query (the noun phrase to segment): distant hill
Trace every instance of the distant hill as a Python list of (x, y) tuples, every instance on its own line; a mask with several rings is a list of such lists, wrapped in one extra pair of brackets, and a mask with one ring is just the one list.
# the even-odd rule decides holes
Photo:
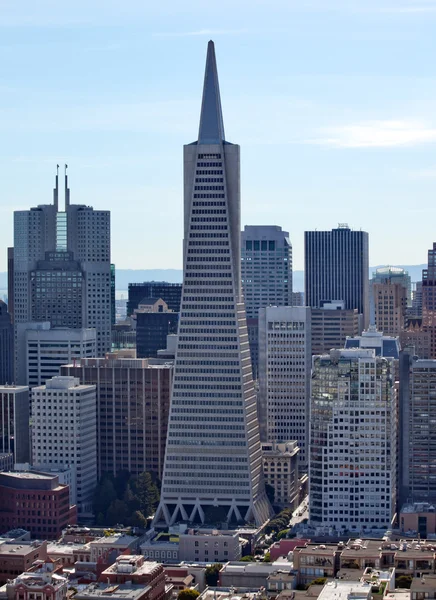
[[(117, 269), (116, 274), (116, 288), (119, 290), (128, 290), (128, 283), (140, 283), (146, 281), (165, 281), (173, 283), (178, 283), (182, 282), (182, 270), (178, 269), (146, 269), (142, 270), (128, 269)], [(407, 270), (411, 277), (412, 282), (421, 280), (422, 274), (422, 270), (428, 265), (397, 265)], [(294, 291), (304, 291), (304, 271), (298, 270), (293, 272), (293, 287)], [(1, 271), (0, 276), (0, 290), (7, 290), (7, 273)], [(369, 268), (369, 276), (371, 277), (377, 266)]]

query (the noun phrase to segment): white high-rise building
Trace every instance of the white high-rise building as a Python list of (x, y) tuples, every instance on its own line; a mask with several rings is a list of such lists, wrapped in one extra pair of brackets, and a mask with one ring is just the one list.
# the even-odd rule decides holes
[(332, 350), (329, 354), (313, 357), (310, 426), (309, 480), (310, 500), (310, 523), (314, 526), (324, 526), (357, 531), (389, 528), (396, 511), (397, 435), (397, 415), (396, 394), (393, 379), (393, 360), (375, 355), (374, 349)]
[[(50, 321), (52, 327), (95, 328), (97, 333), (97, 353), (103, 355), (111, 349), (111, 275), (110, 252), (110, 211), (96, 211), (85, 205), (70, 205), (70, 192), (65, 174), (65, 210), (59, 210), (59, 196), (58, 175), (56, 175), (56, 185), (54, 191), (54, 203), (14, 213), (14, 251), (13, 272), (14, 320), (15, 324), (39, 321)], [(16, 358), (25, 350), (16, 343)]]
[(258, 410), (261, 438), (262, 442), (285, 442), (289, 440), (297, 440), (300, 451), (300, 467), (303, 471), (307, 466), (308, 428), (311, 362), (311, 313), (309, 308), (289, 306), (285, 307), (268, 307), (259, 309), (259, 379)]
[(74, 467), (76, 480), (75, 485), (79, 513), (85, 514), (92, 513), (92, 499), (97, 479), (97, 447), (96, 442), (97, 428), (96, 405), (96, 385), (81, 385), (79, 378), (68, 376), (57, 376), (46, 382), (46, 385), (35, 387), (32, 392), (33, 446), (33, 466)]
[(160, 504), (156, 513), (155, 523), (183, 521), (209, 523), (237, 521), (263, 523), (271, 516), (271, 507), (265, 494), (255, 395), (252, 377), (245, 311), (241, 288), (240, 263), (240, 163), (239, 146), (225, 141), (214, 46), (213, 42), (209, 42), (198, 141), (184, 147), (184, 279), (165, 461)]
[(24, 336), (23, 346), (26, 353), (24, 357), (19, 357), (18, 363), (20, 371), (25, 368), (25, 373), (19, 373), (19, 378), (25, 380), (27, 385), (31, 388), (45, 384), (47, 380), (60, 374), (60, 366), (74, 362), (81, 358), (95, 357), (97, 352), (96, 335), (96, 329), (73, 329), (65, 327), (52, 328), (49, 322), (36, 322), (17, 325), (17, 339), (21, 341)]

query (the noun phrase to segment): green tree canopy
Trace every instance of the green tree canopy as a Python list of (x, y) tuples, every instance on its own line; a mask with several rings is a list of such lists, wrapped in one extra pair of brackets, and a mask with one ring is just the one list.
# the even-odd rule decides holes
[(223, 565), (219, 563), (215, 563), (215, 564), (207, 567), (206, 569), (205, 576), (206, 582), (208, 586), (215, 586), (218, 584), (219, 576), (219, 572), (221, 569)]
[(180, 591), (177, 597), (177, 600), (194, 600), (201, 594), (196, 590), (188, 588), (185, 588)]

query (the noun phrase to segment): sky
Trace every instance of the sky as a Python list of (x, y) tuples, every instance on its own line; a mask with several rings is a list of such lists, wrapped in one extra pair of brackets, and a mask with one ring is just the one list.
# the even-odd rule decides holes
[(280, 225), (291, 234), (295, 270), (304, 268), (303, 234), (306, 229), (331, 229), (341, 222), (370, 233), (370, 264), (417, 264), (426, 262), (427, 251), (436, 239), (436, 0), (228, 0), (210, 1), (89, 0), (0, 0), (0, 271), (6, 271), (6, 247), (13, 244), (13, 211), (51, 202), (56, 164), (68, 163), (72, 202), (112, 211), (112, 259), (119, 268), (182, 268), (182, 146), (197, 138), (207, 41), (215, 40), (226, 136), (229, 142), (241, 144), (242, 224)]

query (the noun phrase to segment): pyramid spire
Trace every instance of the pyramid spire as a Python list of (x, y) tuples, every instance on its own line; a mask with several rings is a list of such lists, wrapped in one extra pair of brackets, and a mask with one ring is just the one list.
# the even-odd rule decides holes
[(214, 43), (211, 39), (208, 44), (205, 73), (202, 104), (198, 141), (199, 144), (215, 144), (223, 142), (225, 138), (222, 112), (215, 52)]

